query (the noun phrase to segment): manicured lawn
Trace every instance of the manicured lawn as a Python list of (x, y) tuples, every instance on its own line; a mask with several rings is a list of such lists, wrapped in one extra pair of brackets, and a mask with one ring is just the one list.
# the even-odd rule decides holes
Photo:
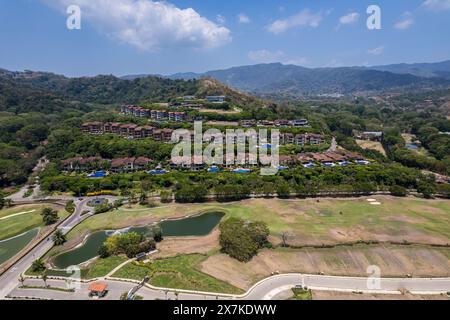
[(105, 276), (115, 268), (124, 262), (128, 260), (126, 257), (118, 256), (113, 256), (103, 259), (99, 259), (95, 260), (92, 265), (90, 265), (84, 277), (83, 278), (87, 279), (91, 279)]
[[(426, 200), (411, 198), (375, 197), (382, 205), (371, 205), (366, 198), (352, 199), (317, 199), (295, 200), (267, 199), (254, 199), (235, 203), (179, 204), (150, 209), (141, 208), (129, 209), (125, 207), (120, 210), (102, 214), (89, 218), (69, 233), (69, 239), (78, 236), (83, 233), (107, 229), (115, 229), (157, 221), (163, 218), (184, 216), (207, 211), (222, 211), (226, 213), (226, 217), (238, 217), (251, 220), (261, 220), (267, 223), (273, 236), (278, 236), (282, 232), (287, 231), (291, 233), (296, 244), (329, 243), (349, 241), (387, 239), (397, 237), (396, 241), (426, 242), (427, 237), (433, 237), (433, 244), (438, 240), (444, 243), (450, 234), (450, 201), (444, 200)], [(380, 234), (380, 238), (373, 237)]]
[(233, 294), (242, 293), (241, 290), (225, 282), (210, 276), (202, 272), (196, 267), (208, 257), (204, 255), (194, 254), (192, 255), (181, 255), (176, 257), (164, 259), (158, 259), (148, 264), (140, 264), (136, 263), (128, 264), (113, 276), (121, 278), (128, 278), (138, 280), (142, 280), (146, 275), (150, 276), (150, 283), (155, 286), (160, 287), (201, 291), (210, 292), (231, 293)]
[[(0, 218), (4, 218), (0, 222), (0, 240), (7, 239), (23, 233), (40, 226), (43, 226), (42, 218), (40, 214), (43, 208), (48, 207), (52, 207), (52, 205), (26, 205), (5, 209), (0, 211)], [(65, 218), (69, 214), (64, 210), (62, 210), (57, 213), (61, 218)]]

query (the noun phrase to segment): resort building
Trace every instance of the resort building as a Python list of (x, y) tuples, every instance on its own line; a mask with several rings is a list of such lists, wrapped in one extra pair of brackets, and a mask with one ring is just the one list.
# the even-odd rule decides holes
[(352, 132), (356, 139), (370, 141), (376, 141), (381, 142), (383, 138), (383, 132), (381, 131), (366, 131), (362, 132), (354, 130), (356, 131)]
[(80, 157), (73, 157), (75, 158), (70, 158), (62, 161), (62, 167), (64, 171), (71, 171), (82, 172), (101, 168), (101, 167), (107, 165), (105, 164), (109, 162), (109, 160), (102, 159), (101, 157), (90, 157), (86, 158)]
[(225, 102), (225, 98), (227, 97), (224, 96), (206, 96), (206, 100), (209, 102), (214, 103), (221, 103)]
[(293, 144), (301, 146), (310, 144), (311, 145), (316, 145), (325, 143), (325, 138), (323, 135), (315, 134), (299, 134), (295, 135), (291, 133), (283, 133), (281, 134), (280, 135), (280, 144)]
[(152, 161), (151, 159), (143, 157), (135, 158), (136, 157), (132, 157), (130, 158), (117, 158), (112, 160), (111, 163), (111, 171), (115, 173), (121, 173), (145, 170)]

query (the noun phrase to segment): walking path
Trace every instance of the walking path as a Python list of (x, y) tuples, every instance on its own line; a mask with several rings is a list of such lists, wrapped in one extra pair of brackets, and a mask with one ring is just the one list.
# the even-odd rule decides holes
[(4, 220), (14, 217), (26, 214), (35, 212), (37, 210), (35, 209), (33, 210), (27, 211), (14, 214), (10, 215), (0, 218), (0, 220)]

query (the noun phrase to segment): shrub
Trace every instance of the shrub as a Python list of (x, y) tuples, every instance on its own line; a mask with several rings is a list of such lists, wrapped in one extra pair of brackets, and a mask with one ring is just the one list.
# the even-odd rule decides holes
[(220, 244), (223, 252), (240, 261), (245, 262), (250, 261), (254, 255), (256, 255), (258, 250), (267, 244), (267, 238), (269, 234), (269, 230), (266, 224), (262, 222), (251, 222), (236, 218), (230, 218), (220, 224), (219, 228), (221, 232), (220, 237)]
[(112, 205), (108, 203), (107, 204), (103, 204), (95, 207), (94, 212), (95, 214), (99, 214), (107, 212), (113, 209), (113, 205)]
[(389, 187), (389, 191), (393, 196), (400, 197), (405, 197), (407, 194), (407, 190), (403, 187), (396, 185)]
[(65, 209), (66, 211), (72, 214), (75, 211), (76, 207), (73, 200), (70, 201), (66, 204)]
[(163, 203), (171, 203), (172, 201), (172, 192), (168, 191), (162, 191), (160, 195), (161, 201)]

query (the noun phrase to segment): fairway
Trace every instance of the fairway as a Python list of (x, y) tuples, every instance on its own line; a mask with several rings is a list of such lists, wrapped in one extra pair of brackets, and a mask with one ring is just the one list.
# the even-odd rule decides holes
[[(37, 227), (43, 226), (42, 218), (40, 214), (43, 208), (47, 207), (58, 208), (54, 205), (50, 204), (41, 204), (37, 205), (22, 205), (2, 210), (0, 210), (0, 240), (4, 240), (26, 232)], [(58, 215), (63, 218), (66, 217), (68, 213), (63, 210), (59, 210)]]
[(129, 209), (125, 208), (89, 218), (70, 232), (68, 238), (79, 241), (80, 237), (97, 230), (108, 230), (147, 224), (166, 218), (182, 217), (208, 211), (221, 211), (226, 213), (225, 219), (229, 217), (238, 217), (251, 220), (261, 220), (267, 223), (271, 232), (272, 240), (276, 243), (280, 241), (280, 233), (289, 232), (288, 244), (299, 246), (346, 243), (360, 241), (386, 241), (419, 243), (428, 244), (448, 244), (450, 235), (450, 200), (427, 200), (415, 198), (398, 198), (386, 196), (372, 197), (381, 204), (376, 206), (368, 202), (367, 198), (347, 199), (317, 199), (295, 200), (267, 199), (255, 199), (232, 203), (176, 204), (158, 208), (148, 209), (143, 208)]

